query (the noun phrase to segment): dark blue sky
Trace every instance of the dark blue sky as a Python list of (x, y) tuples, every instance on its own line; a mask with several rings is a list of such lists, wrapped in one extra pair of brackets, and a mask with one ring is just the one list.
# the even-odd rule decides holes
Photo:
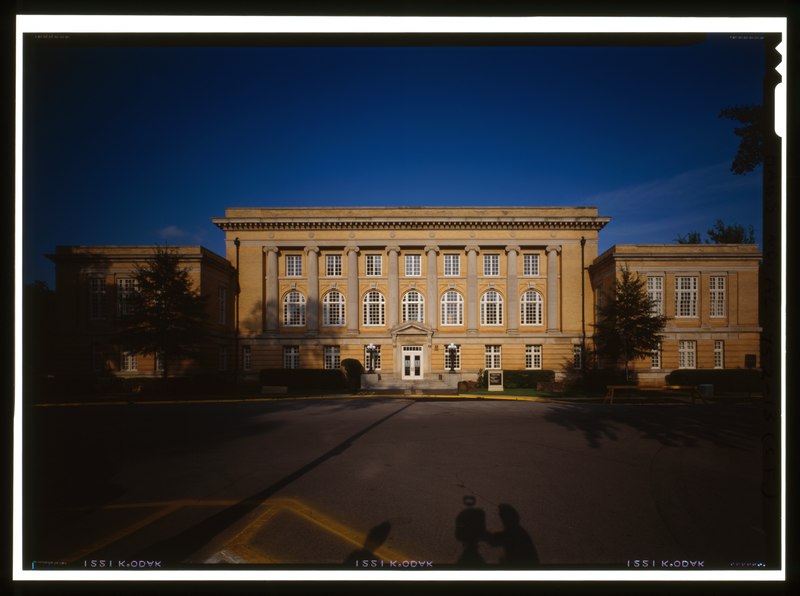
[(223, 233), (209, 222), (232, 206), (594, 205), (613, 221), (601, 233), (601, 251), (616, 243), (667, 242), (693, 229), (704, 233), (719, 217), (727, 223), (753, 224), (761, 243), (761, 169), (740, 177), (728, 170), (738, 147), (733, 121), (717, 117), (721, 107), (762, 102), (764, 42), (719, 34), (701, 44), (680, 46), (382, 47), (76, 47), (49, 43), (37, 48), (25, 59), (23, 217), (25, 280), (43, 279), (52, 285), (52, 264), (42, 256), (61, 244), (201, 244), (224, 255)]

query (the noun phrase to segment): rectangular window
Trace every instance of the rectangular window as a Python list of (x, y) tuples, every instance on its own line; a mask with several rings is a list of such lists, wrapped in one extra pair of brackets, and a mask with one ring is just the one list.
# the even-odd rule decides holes
[(451, 350), (446, 346), (444, 346), (444, 369), (448, 371), (451, 370), (451, 354), (453, 354), (453, 363), (454, 365), (452, 370), (461, 370), (461, 345), (456, 345), (456, 350)]
[(325, 346), (323, 354), (324, 358), (324, 369), (336, 369), (340, 368), (340, 346)]
[(219, 371), (226, 371), (227, 369), (228, 354), (226, 346), (219, 346), (219, 352), (218, 350), (219, 360)]
[(575, 370), (581, 370), (583, 367), (583, 353), (582, 346), (578, 345), (573, 346), (573, 365)]
[[(376, 350), (372, 354), (372, 370), (376, 371), (381, 370), (381, 348), (380, 344), (375, 346)], [(368, 351), (366, 345), (364, 348), (364, 366), (365, 370), (370, 370), (370, 363), (369, 359), (370, 355)]]
[(652, 313), (658, 315), (663, 314), (663, 277), (657, 276), (653, 277), (649, 276), (647, 278), (647, 295), (650, 300)]
[(421, 255), (405, 255), (405, 276), (410, 277), (416, 277), (421, 276)]
[(127, 316), (134, 313), (133, 296), (138, 288), (138, 280), (131, 278), (121, 278), (117, 280), (118, 312), (120, 316)]
[(676, 317), (693, 318), (697, 318), (697, 277), (691, 276), (675, 276), (675, 309)]
[(539, 263), (539, 254), (523, 254), (523, 276), (540, 276)]
[(365, 256), (366, 260), (366, 276), (382, 276), (382, 255), (378, 254), (369, 254)]
[(485, 369), (501, 369), (501, 345), (485, 345)]
[(726, 287), (726, 278), (722, 276), (712, 276), (710, 279), (710, 317), (721, 318), (726, 316), (726, 301), (725, 297)]
[(299, 368), (299, 361), (300, 351), (299, 346), (283, 346), (283, 367), (287, 369), (295, 369)]
[(542, 367), (542, 345), (526, 345), (525, 358), (525, 365), (526, 369), (540, 370)]
[(714, 368), (724, 368), (724, 340), (714, 340)]
[(93, 277), (89, 279), (90, 303), (89, 315), (90, 319), (103, 319), (106, 315), (105, 311), (106, 309), (105, 303), (106, 293), (106, 288), (105, 279), (101, 277)]
[(218, 294), (218, 322), (223, 325), (226, 323), (227, 315), (227, 287), (219, 287)]
[(242, 346), (242, 369), (245, 371), (250, 371), (252, 368), (252, 351), (251, 346)]
[(659, 344), (658, 347), (651, 352), (651, 369), (661, 369), (661, 344)]
[(484, 256), (484, 265), (483, 272), (484, 276), (499, 276), (499, 254), (488, 254)]
[(342, 274), (342, 255), (326, 255), (326, 275), (330, 277), (340, 277)]
[(164, 357), (163, 352), (159, 352), (155, 355), (154, 362), (154, 368), (156, 372), (164, 372)]
[(285, 255), (286, 272), (286, 276), (293, 277), (298, 277), (302, 276), (302, 255)]
[(460, 254), (444, 254), (444, 275), (449, 277), (460, 276)]
[(137, 357), (136, 353), (128, 350), (122, 350), (121, 355), (121, 365), (120, 367), (122, 371), (129, 372), (137, 371), (138, 369)]
[(692, 369), (696, 368), (696, 342), (688, 340), (679, 340), (679, 368), (683, 368)]

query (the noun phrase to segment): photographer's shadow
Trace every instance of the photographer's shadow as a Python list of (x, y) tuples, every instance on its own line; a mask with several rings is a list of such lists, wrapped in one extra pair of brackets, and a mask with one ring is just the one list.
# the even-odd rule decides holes
[(483, 542), (492, 547), (501, 547), (504, 551), (498, 562), (503, 566), (523, 568), (539, 565), (538, 553), (529, 534), (520, 524), (519, 513), (509, 504), (499, 504), (498, 512), (503, 528), (500, 532), (489, 532), (486, 527), (486, 516), (483, 509), (474, 507), (476, 501), (473, 496), (465, 496), (463, 502), (467, 507), (456, 516), (456, 537), (463, 545), (463, 551), (457, 562), (458, 565), (469, 566), (482, 566), (487, 564), (479, 550), (479, 544)]

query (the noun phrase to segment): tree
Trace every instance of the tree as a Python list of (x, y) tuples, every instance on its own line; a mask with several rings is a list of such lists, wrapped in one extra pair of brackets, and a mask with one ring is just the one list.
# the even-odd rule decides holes
[(725, 108), (720, 111), (719, 116), (738, 121), (746, 126), (734, 129), (734, 133), (741, 138), (738, 150), (730, 170), (736, 174), (744, 174), (753, 170), (759, 164), (763, 162), (765, 133), (764, 132), (764, 110), (762, 105), (744, 105)]
[(635, 358), (641, 359), (651, 355), (653, 350), (657, 349), (662, 338), (661, 334), (668, 318), (663, 315), (654, 312), (652, 303), (647, 293), (645, 281), (624, 268), (615, 283), (614, 295), (599, 308), (594, 339), (598, 354), (603, 359), (616, 363), (622, 359), (624, 363), (626, 379), (629, 378), (629, 362)]
[(48, 372), (47, 368), (53, 361), (53, 350), (54, 332), (57, 328), (56, 305), (55, 292), (49, 288), (44, 281), (37, 281), (23, 285), (23, 362), (26, 375), (38, 376)]
[(684, 236), (680, 235), (675, 238), (675, 242), (682, 244), (701, 244), (701, 233), (694, 231), (691, 232), (689, 232)]
[(730, 244), (751, 244), (755, 243), (754, 234), (754, 228), (751, 224), (746, 232), (744, 226), (737, 224), (729, 225), (725, 225), (722, 220), (717, 220), (714, 226), (706, 232), (712, 243), (721, 244), (725, 243)]
[(136, 269), (134, 277), (136, 289), (128, 298), (126, 322), (122, 335), (122, 342), (132, 351), (142, 354), (150, 354), (161, 358), (163, 380), (168, 379), (170, 364), (179, 358), (198, 354), (205, 335), (206, 298), (193, 289), (188, 270), (180, 267), (177, 253), (167, 248), (157, 248), (152, 259)]

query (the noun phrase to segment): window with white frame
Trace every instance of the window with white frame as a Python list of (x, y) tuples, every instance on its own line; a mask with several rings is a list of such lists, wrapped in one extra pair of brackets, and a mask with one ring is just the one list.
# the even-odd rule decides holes
[(485, 254), (483, 260), (484, 267), (483, 268), (483, 276), (499, 276), (499, 254)]
[(283, 346), (283, 367), (286, 369), (295, 369), (299, 368), (300, 350), (299, 346)]
[(286, 255), (285, 258), (286, 272), (286, 276), (291, 277), (298, 277), (302, 276), (302, 255)]
[(697, 276), (675, 276), (675, 309), (676, 317), (683, 318), (690, 318), (697, 317)]
[(120, 369), (125, 372), (132, 372), (138, 370), (137, 354), (133, 351), (125, 349), (121, 350), (121, 358)]
[(663, 314), (663, 277), (659, 276), (647, 276), (647, 293), (651, 306), (651, 312), (658, 315)]
[(340, 346), (324, 346), (323, 353), (324, 369), (336, 369), (340, 368)]
[(714, 367), (719, 369), (724, 368), (724, 340), (714, 340)]
[(250, 371), (252, 368), (252, 349), (250, 345), (242, 346), (242, 369), (245, 371)]
[(285, 295), (283, 302), (283, 326), (304, 326), (306, 323), (306, 303), (305, 298), (299, 291), (293, 290)]
[[(375, 345), (375, 349), (372, 353), (372, 370), (376, 371), (381, 370), (381, 345)], [(364, 346), (364, 367), (366, 370), (370, 370), (370, 353), (367, 349), (367, 346)]]
[(417, 277), (421, 276), (421, 255), (405, 255), (405, 276), (410, 277)]
[(710, 317), (721, 318), (726, 316), (726, 278), (723, 276), (711, 276), (709, 281), (710, 285)]
[(365, 254), (366, 262), (366, 276), (382, 276), (382, 255), (378, 254)]
[(463, 325), (463, 298), (460, 293), (454, 290), (448, 290), (443, 295), (441, 301), (441, 325), (446, 326)]
[(322, 312), (323, 326), (345, 326), (346, 306), (345, 299), (342, 293), (336, 290), (331, 290), (324, 295), (322, 306)]
[(451, 353), (453, 359), (452, 361), (454, 365), (452, 370), (461, 370), (461, 345), (456, 345), (456, 350), (450, 350), (446, 344), (444, 347), (444, 369), (448, 371), (451, 370)]
[(660, 342), (656, 349), (652, 350), (651, 355), (651, 369), (661, 369), (661, 362), (662, 350)]
[(542, 369), (542, 345), (525, 345), (525, 368), (528, 369), (538, 370)]
[(520, 323), (523, 325), (543, 325), (543, 299), (541, 294), (535, 290), (528, 290), (522, 294), (520, 302)]
[(480, 311), (481, 325), (503, 325), (503, 299), (500, 293), (495, 290), (490, 290), (481, 295), (480, 306)]
[(363, 324), (369, 326), (376, 326), (385, 325), (385, 298), (378, 290), (371, 290), (364, 296), (363, 303)]
[(89, 280), (89, 315), (90, 319), (103, 319), (106, 315), (106, 285), (104, 277), (91, 277)]
[(444, 276), (449, 277), (455, 277), (460, 276), (460, 254), (444, 254)]
[(690, 369), (696, 368), (696, 342), (691, 340), (679, 340), (679, 368)]
[(228, 355), (226, 346), (218, 346), (218, 360), (219, 358), (218, 367), (219, 371), (226, 371), (227, 367)]
[(123, 316), (127, 316), (133, 314), (135, 310), (133, 302), (135, 292), (138, 290), (138, 280), (131, 278), (121, 278), (117, 280), (118, 315)]
[(403, 295), (401, 309), (402, 322), (413, 321), (420, 322), (424, 322), (424, 299), (421, 293), (416, 290), (410, 290)]
[(227, 287), (218, 287), (218, 322), (225, 325), (227, 317)]
[(485, 369), (501, 369), (501, 345), (485, 345)]
[(539, 261), (539, 254), (523, 254), (523, 276), (540, 276)]
[(154, 370), (157, 372), (163, 372), (165, 363), (164, 360), (164, 352), (158, 352), (154, 358)]
[(574, 345), (573, 348), (573, 366), (575, 370), (582, 370), (583, 366), (583, 350), (581, 345)]
[(342, 276), (342, 255), (326, 255), (326, 275), (329, 277), (338, 277)]

